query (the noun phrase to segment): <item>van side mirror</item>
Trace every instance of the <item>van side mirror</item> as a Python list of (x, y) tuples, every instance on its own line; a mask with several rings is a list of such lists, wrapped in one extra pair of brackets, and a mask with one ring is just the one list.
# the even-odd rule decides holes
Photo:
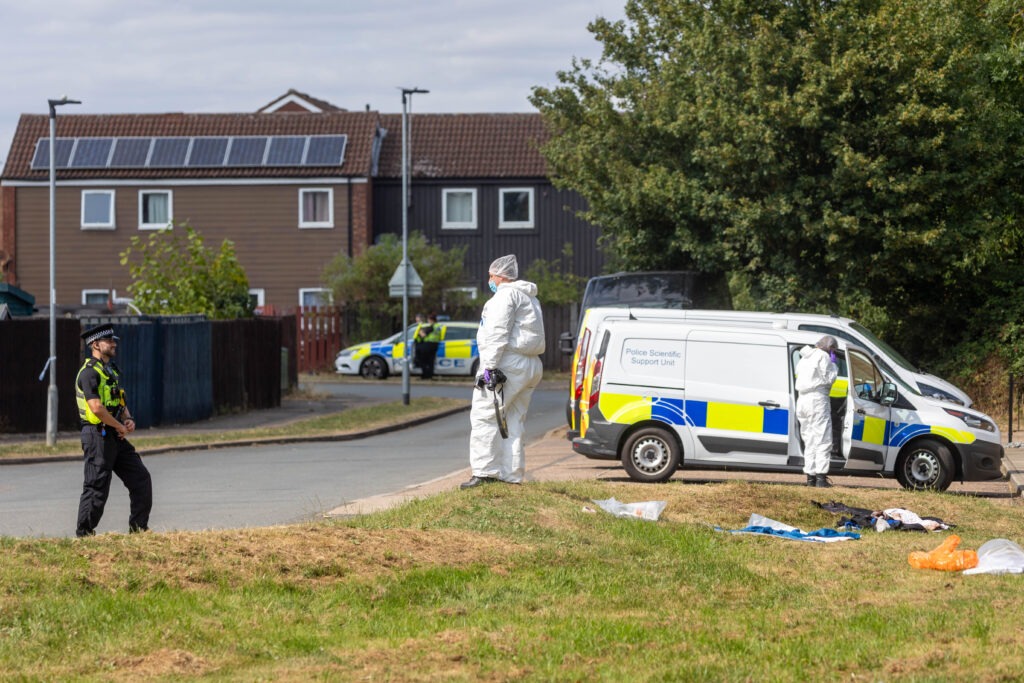
[(572, 354), (575, 350), (575, 335), (571, 332), (563, 332), (559, 337), (559, 350), (564, 354)]
[(880, 400), (881, 404), (888, 406), (892, 405), (898, 398), (897, 384), (890, 382), (885, 382), (882, 386)]

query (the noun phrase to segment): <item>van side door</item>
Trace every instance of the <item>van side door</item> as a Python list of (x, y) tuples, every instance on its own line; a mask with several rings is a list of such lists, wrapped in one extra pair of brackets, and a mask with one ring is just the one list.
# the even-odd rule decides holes
[(843, 430), (843, 452), (846, 459), (846, 469), (870, 472), (879, 472), (883, 470), (889, 440), (891, 407), (881, 404), (881, 389), (885, 379), (881, 372), (866, 354), (858, 349), (851, 348), (846, 351), (849, 369), (849, 393), (848, 408)]
[(693, 329), (688, 333), (685, 363), (685, 412), (693, 439), (685, 460), (751, 466), (784, 467), (787, 462), (792, 407), (789, 391), (787, 346), (783, 338), (768, 332), (705, 330)]

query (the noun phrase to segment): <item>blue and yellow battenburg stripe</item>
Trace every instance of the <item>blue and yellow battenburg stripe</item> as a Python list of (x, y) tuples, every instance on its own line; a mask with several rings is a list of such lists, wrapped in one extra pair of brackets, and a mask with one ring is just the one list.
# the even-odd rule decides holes
[(853, 440), (899, 448), (913, 438), (923, 435), (935, 435), (942, 436), (952, 443), (971, 444), (977, 439), (971, 432), (942, 426), (937, 426), (918, 423), (905, 423), (885, 420), (880, 418), (865, 415), (864, 418), (855, 422), (852, 432)]
[[(355, 346), (351, 356), (352, 360), (359, 360), (372, 354), (395, 358), (404, 358), (405, 346), (402, 342), (395, 344), (366, 343)], [(457, 340), (449, 342), (440, 342), (438, 347), (437, 358), (447, 358), (451, 359), (462, 358), (472, 358), (478, 355), (476, 340)]]
[(788, 435), (789, 413), (787, 409), (766, 409), (762, 406), (666, 398), (655, 398), (624, 394), (602, 393), (599, 399), (599, 408), (609, 422), (627, 424), (653, 419), (669, 424), (737, 431), (783, 435)]
[[(648, 420), (655, 420), (672, 425), (780, 435), (788, 435), (789, 413), (787, 409), (766, 409), (762, 406), (666, 398), (656, 398), (626, 394), (602, 393), (599, 399), (599, 409), (610, 423), (631, 424)], [(971, 444), (977, 439), (971, 432), (942, 426), (897, 422), (871, 416), (865, 416), (855, 422), (852, 432), (852, 440), (899, 448), (914, 437), (932, 434), (941, 436), (954, 443)], [(584, 413), (585, 423), (588, 416)]]

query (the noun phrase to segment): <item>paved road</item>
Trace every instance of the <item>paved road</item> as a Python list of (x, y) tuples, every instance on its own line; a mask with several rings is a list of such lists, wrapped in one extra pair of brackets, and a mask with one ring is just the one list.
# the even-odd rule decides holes
[[(468, 466), (468, 413), (462, 413), (423, 425), (357, 441), (280, 445), (179, 452), (152, 456), (145, 460), (154, 478), (154, 509), (150, 526), (158, 531), (248, 527), (291, 523), (315, 516), (349, 501), (388, 492), (440, 477)], [(5, 466), (0, 471), (0, 536), (72, 536), (83, 469), (80, 462)], [(536, 391), (527, 421), (527, 440), (535, 440), (564, 422), (564, 391), (548, 388)], [(315, 391), (358, 401), (401, 396), (400, 384), (364, 383), (315, 385)], [(115, 478), (108, 506), (97, 532), (126, 529), (129, 504), (125, 488)], [(469, 384), (423, 383), (412, 387), (412, 395), (468, 396)]]

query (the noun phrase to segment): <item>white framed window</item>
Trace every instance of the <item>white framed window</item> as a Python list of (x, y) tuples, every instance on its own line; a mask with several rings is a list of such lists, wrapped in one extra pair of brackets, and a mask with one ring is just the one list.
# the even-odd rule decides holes
[(501, 188), (499, 192), (499, 228), (534, 228), (534, 188)]
[(461, 188), (457, 189), (442, 189), (442, 229), (477, 229), (477, 191), (473, 188)]
[(115, 229), (115, 190), (83, 190), (81, 194), (81, 229)]
[(143, 230), (164, 229), (171, 225), (173, 218), (173, 199), (171, 190), (139, 190), (139, 229)]
[(299, 288), (299, 305), (304, 307), (323, 306), (329, 306), (332, 302), (332, 295), (330, 289), (320, 288)]
[(116, 299), (116, 290), (112, 292), (110, 289), (82, 289), (81, 305), (103, 306), (107, 305), (108, 301)]
[(250, 300), (254, 308), (259, 307), (263, 307), (265, 304), (265, 290), (262, 288), (249, 288), (248, 292), (249, 294)]
[(333, 203), (333, 188), (319, 188), (313, 189), (301, 188), (299, 192), (299, 228), (334, 228)]

